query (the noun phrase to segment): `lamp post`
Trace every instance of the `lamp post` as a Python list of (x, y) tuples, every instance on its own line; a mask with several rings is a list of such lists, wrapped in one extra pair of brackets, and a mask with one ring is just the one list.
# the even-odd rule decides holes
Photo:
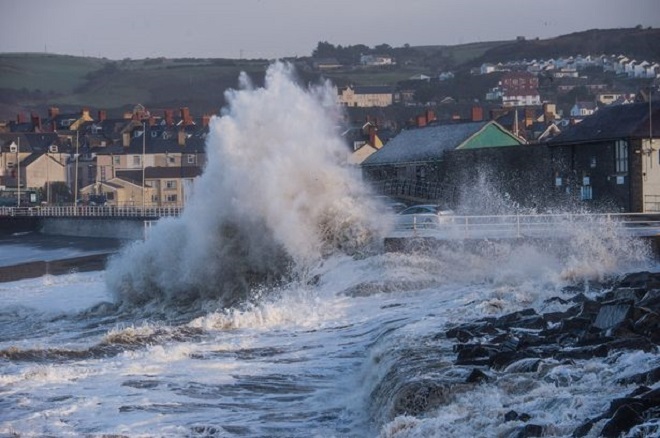
[(146, 139), (146, 122), (143, 121), (143, 140), (142, 157), (141, 161), (142, 165), (142, 212), (144, 215), (145, 203), (146, 199), (145, 198), (145, 161)]
[(74, 206), (77, 206), (78, 192), (78, 171), (79, 149), (79, 131), (76, 131), (76, 150), (75, 159), (74, 182)]
[(16, 159), (17, 163), (17, 207), (21, 207), (21, 196), (20, 189), (21, 181), (20, 183), (21, 178), (20, 173), (20, 137), (18, 137), (17, 140), (17, 155)]

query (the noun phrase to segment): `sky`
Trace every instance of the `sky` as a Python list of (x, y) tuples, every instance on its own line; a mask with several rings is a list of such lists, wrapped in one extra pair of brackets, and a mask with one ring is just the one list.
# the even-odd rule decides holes
[(279, 58), (311, 55), (320, 40), (339, 45), (364, 44), (371, 47), (384, 43), (394, 47), (425, 45), (452, 45), (483, 41), (511, 40), (519, 36), (544, 39), (584, 30), (642, 26), (660, 28), (660, 0), (310, 0), (3, 0), (0, 10), (0, 52), (40, 52), (119, 59), (168, 58), (195, 57), (200, 58)]

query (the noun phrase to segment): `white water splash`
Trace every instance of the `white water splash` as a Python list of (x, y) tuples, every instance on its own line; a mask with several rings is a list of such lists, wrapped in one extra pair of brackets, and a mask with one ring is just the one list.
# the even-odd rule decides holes
[(302, 274), (326, 255), (338, 250), (353, 253), (374, 242), (377, 219), (357, 170), (346, 165), (347, 149), (336, 132), (337, 110), (332, 95), (336, 91), (327, 84), (306, 90), (295, 82), (292, 67), (277, 62), (267, 70), (264, 88), (254, 88), (245, 74), (240, 77), (241, 89), (226, 92), (228, 104), (221, 117), (212, 118), (207, 145), (208, 162), (204, 173), (196, 183), (193, 196), (180, 219), (161, 221), (148, 241), (133, 246), (111, 262), (108, 272), (109, 284), (120, 301), (139, 304), (150, 302), (191, 301), (201, 298), (218, 298), (227, 306), (243, 298), (254, 283), (277, 283), (285, 274)]

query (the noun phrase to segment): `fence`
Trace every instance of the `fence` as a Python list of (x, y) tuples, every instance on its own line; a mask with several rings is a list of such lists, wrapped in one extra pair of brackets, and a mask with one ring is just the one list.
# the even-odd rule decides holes
[(0, 217), (4, 216), (17, 217), (93, 217), (144, 218), (146, 217), (155, 218), (171, 216), (179, 216), (183, 210), (183, 207), (139, 207), (135, 206), (127, 207), (101, 206), (46, 206), (44, 207), (0, 207)]

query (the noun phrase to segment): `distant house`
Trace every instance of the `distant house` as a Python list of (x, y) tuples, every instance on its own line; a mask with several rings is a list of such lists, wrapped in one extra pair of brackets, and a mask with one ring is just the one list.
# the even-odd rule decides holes
[(349, 146), (349, 154), (348, 162), (351, 164), (360, 164), (369, 156), (379, 150), (383, 146), (383, 142), (378, 134), (378, 127), (373, 123), (369, 121), (360, 126), (352, 127), (342, 133), (342, 137), (345, 139)]
[(341, 105), (351, 107), (383, 107), (393, 105), (395, 88), (391, 86), (348, 86), (338, 91), (338, 100)]
[(374, 67), (375, 66), (386, 66), (395, 64), (394, 60), (391, 56), (387, 55), (367, 54), (369, 55), (361, 55), (360, 60), (360, 64), (364, 66)]
[(650, 108), (647, 102), (625, 105), (614, 105), (606, 106), (577, 124), (569, 126), (548, 143), (552, 159), (555, 191), (567, 198), (577, 199), (605, 208), (609, 211), (638, 212), (660, 212), (660, 123), (653, 124), (651, 120), (660, 120), (660, 103), (654, 104)]
[(5, 191), (7, 196), (16, 196), (18, 191), (24, 191), (38, 192), (44, 195), (39, 201), (49, 199), (48, 186), (56, 182), (68, 183), (70, 178), (69, 167), (71, 148), (67, 143), (63, 143), (56, 133), (9, 133), (0, 135), (0, 191)]
[(573, 106), (570, 111), (570, 115), (573, 117), (582, 118), (591, 115), (598, 110), (598, 108), (595, 102), (589, 102), (576, 102)]
[(335, 58), (323, 58), (321, 59), (314, 59), (312, 63), (313, 69), (319, 71), (329, 71), (342, 69), (343, 65)]
[(501, 80), (502, 102), (503, 106), (514, 106), (537, 105), (541, 105), (540, 96), (538, 90), (538, 78), (529, 72), (522, 71), (516, 72), (508, 72), (503, 75)]

